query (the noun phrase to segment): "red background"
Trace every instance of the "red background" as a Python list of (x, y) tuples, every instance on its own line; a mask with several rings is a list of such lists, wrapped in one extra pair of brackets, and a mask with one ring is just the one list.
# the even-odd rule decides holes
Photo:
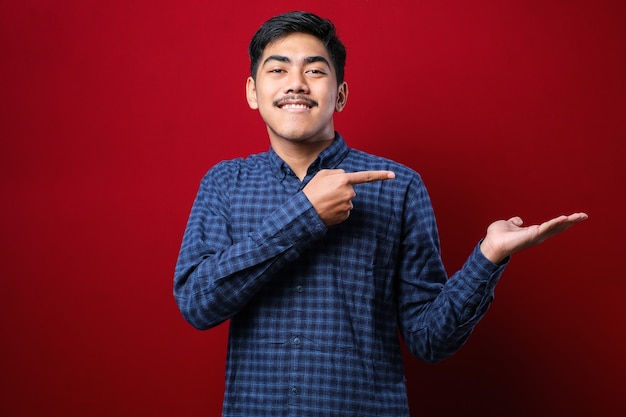
[(0, 347), (0, 415), (5, 416), (216, 416), (221, 408), (227, 326), (200, 333), (182, 321), (171, 294), (172, 274), (187, 216), (201, 176), (217, 161), (268, 149), (268, 139), (258, 114), (246, 108), (247, 42), (256, 28), (273, 13), (304, 8), (334, 19), (348, 48), (347, 78), (351, 91), (348, 106), (335, 123), (352, 146), (399, 160), (421, 172), (430, 190), (440, 226), (444, 259), (450, 272), (458, 268), (491, 221), (519, 214), (529, 223), (583, 209), (591, 218), (563, 235), (515, 256), (496, 292), (496, 302), (465, 347), (455, 356), (437, 365), (426, 365), (406, 356), (410, 400), (414, 416), (480, 415), (484, 416), (625, 415), (626, 367), (624, 245), (626, 102), (626, 3), (622, 0), (341, 1), (208, 2), (3, 0), (0, 4), (0, 135), (0, 261)]

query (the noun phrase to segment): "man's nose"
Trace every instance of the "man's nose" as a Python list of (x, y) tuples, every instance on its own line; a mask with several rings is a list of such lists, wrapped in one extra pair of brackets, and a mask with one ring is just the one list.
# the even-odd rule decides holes
[(296, 71), (291, 71), (288, 76), (285, 87), (285, 93), (303, 93), (305, 94), (309, 92), (309, 88), (304, 74), (300, 72)]

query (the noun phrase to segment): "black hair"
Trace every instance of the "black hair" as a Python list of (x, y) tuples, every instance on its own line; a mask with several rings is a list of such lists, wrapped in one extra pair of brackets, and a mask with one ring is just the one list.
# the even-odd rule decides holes
[(260, 60), (267, 45), (274, 41), (293, 33), (303, 33), (312, 35), (319, 39), (324, 45), (328, 52), (333, 64), (337, 77), (338, 86), (344, 81), (344, 70), (346, 58), (346, 51), (345, 47), (338, 37), (334, 25), (330, 20), (321, 18), (314, 14), (307, 12), (299, 11), (295, 11), (275, 16), (264, 23), (253, 36), (249, 45), (249, 55), (251, 63), (251, 76), (255, 79)]

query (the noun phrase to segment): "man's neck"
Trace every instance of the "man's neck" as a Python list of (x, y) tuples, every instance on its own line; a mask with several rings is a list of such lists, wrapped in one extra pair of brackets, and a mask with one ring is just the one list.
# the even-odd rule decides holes
[(303, 180), (307, 173), (309, 167), (315, 160), (322, 151), (332, 144), (334, 138), (331, 139), (312, 142), (294, 142), (282, 140), (270, 140), (272, 147), (279, 157), (284, 160), (299, 179)]

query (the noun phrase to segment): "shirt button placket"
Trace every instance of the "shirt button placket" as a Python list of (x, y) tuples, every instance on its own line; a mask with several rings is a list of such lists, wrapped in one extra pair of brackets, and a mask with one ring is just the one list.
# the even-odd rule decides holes
[(302, 338), (298, 335), (294, 335), (291, 340), (292, 352), (291, 350), (292, 366), (291, 371), (293, 375), (290, 375), (289, 396), (290, 398), (289, 403), (290, 407), (298, 407), (300, 399), (300, 390), (298, 387), (298, 383), (300, 383), (299, 362), (299, 355), (300, 349), (302, 345)]
[[(301, 377), (299, 367), (300, 365), (299, 360), (300, 360), (299, 356), (301, 351), (303, 340), (297, 333), (291, 337), (291, 362), (292, 360), (289, 390), (289, 404), (290, 410), (298, 414), (299, 405), (301, 400), (300, 395), (301, 393), (298, 384), (302, 382), (299, 377)], [(297, 285), (295, 289), (298, 296), (304, 292), (304, 287), (301, 285)], [(297, 319), (293, 330), (300, 329), (299, 322)]]

